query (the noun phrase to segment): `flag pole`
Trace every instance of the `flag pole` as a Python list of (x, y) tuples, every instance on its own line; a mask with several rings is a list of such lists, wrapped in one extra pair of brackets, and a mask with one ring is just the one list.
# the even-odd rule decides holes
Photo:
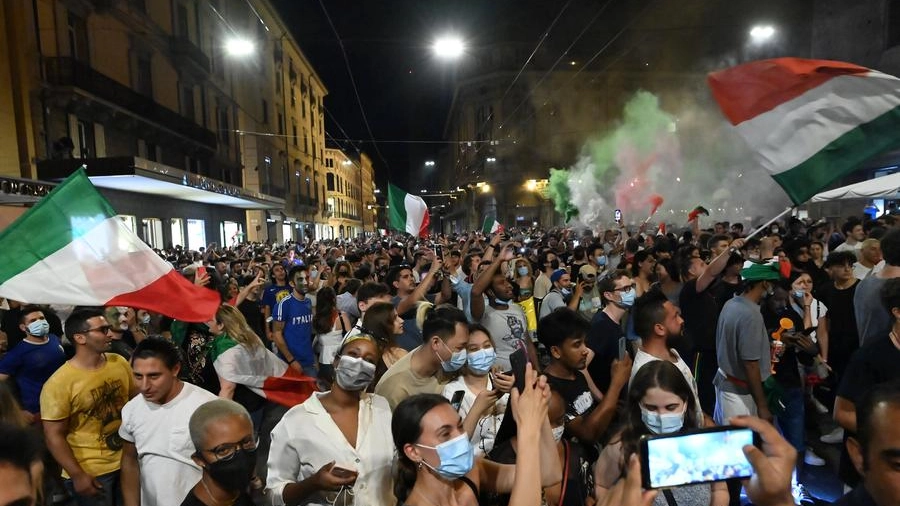
[(747, 240), (753, 237), (768, 227), (786, 214), (792, 211), (796, 206), (790, 206), (768, 221), (762, 225), (757, 228), (747, 236), (743, 239)]

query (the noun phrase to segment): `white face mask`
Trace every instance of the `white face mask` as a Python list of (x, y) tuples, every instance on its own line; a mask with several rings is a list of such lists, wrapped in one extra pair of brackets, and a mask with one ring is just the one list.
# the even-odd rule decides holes
[(367, 388), (374, 378), (376, 368), (375, 364), (368, 362), (361, 358), (342, 355), (339, 360), (335, 370), (335, 381), (342, 390), (349, 391), (359, 391)]

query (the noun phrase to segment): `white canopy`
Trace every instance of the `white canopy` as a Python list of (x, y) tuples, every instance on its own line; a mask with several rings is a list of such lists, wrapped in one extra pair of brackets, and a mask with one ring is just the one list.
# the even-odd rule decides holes
[(850, 199), (885, 199), (900, 198), (900, 172), (893, 174), (864, 181), (839, 188), (827, 191), (814, 195), (809, 202), (826, 202)]

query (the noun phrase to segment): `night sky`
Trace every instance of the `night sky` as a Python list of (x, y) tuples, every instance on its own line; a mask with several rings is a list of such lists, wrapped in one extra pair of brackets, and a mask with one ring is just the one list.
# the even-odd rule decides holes
[(434, 59), (429, 45), (441, 33), (457, 33), (467, 42), (467, 58), (474, 59), (481, 46), (495, 42), (517, 41), (533, 48), (560, 12), (559, 20), (543, 44), (549, 60), (531, 63), (530, 68), (547, 68), (570, 45), (582, 29), (588, 30), (563, 58), (586, 61), (593, 55), (600, 55), (590, 66), (594, 69), (636, 68), (658, 70), (715, 66), (721, 49), (746, 36), (747, 22), (792, 18), (799, 23), (809, 19), (809, 0), (785, 2), (773, 0), (685, 0), (678, 2), (659, 0), (321, 0), (272, 0), (297, 41), (328, 89), (325, 133), (335, 138), (364, 139), (368, 142), (338, 145), (352, 152), (356, 147), (368, 153), (374, 162), (379, 186), (388, 180), (403, 181), (427, 159), (436, 159), (443, 145), (390, 143), (371, 144), (338, 42), (322, 8), (323, 3), (343, 43), (374, 139), (379, 140), (441, 140), (456, 78), (465, 71), (465, 62), (450, 63)]

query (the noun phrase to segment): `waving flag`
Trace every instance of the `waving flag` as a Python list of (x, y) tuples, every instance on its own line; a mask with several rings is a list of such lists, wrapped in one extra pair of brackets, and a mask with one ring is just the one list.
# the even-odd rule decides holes
[(483, 223), (482, 232), (485, 234), (501, 233), (502, 234), (504, 230), (504, 226), (497, 221), (493, 216), (486, 216)]
[(100, 306), (126, 306), (144, 309), (188, 322), (204, 322), (209, 320), (219, 306), (220, 298), (218, 292), (194, 285), (155, 253), (118, 218), (112, 208), (91, 183), (82, 168), (75, 172), (43, 199), (0, 234), (0, 296), (27, 303)]
[(217, 374), (227, 381), (246, 386), (255, 393), (271, 401), (288, 407), (292, 407), (305, 401), (316, 389), (316, 379), (299, 374), (273, 353), (261, 345), (251, 348), (240, 344), (230, 337), (223, 335), (216, 338), (212, 343), (210, 354)]
[(708, 75), (708, 84), (723, 113), (755, 152), (756, 162), (765, 168), (796, 205), (802, 203), (834, 181), (858, 168), (864, 161), (900, 145), (900, 80), (892, 76), (845, 62), (791, 58), (780, 58), (747, 63)]
[(421, 197), (409, 194), (389, 182), (388, 191), (389, 213), (390, 225), (394, 228), (418, 237), (427, 236), (430, 217), (427, 205)]

